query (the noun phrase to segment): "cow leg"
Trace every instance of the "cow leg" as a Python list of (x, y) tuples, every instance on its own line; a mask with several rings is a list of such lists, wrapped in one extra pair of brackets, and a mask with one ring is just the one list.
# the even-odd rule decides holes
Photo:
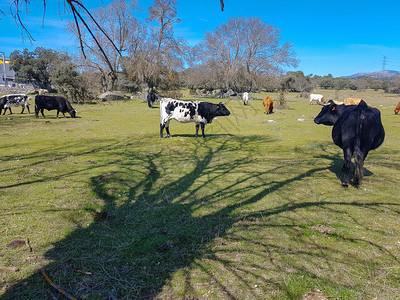
[(342, 169), (343, 174), (342, 177), (341, 182), (342, 180), (342, 187), (348, 187), (348, 186), (350, 179), (350, 171), (351, 165), (352, 149), (348, 148), (342, 151), (344, 151), (344, 163)]
[(195, 137), (197, 138), (198, 137), (198, 133), (200, 125), (201, 124), (197, 124), (195, 125), (196, 129), (196, 132)]
[(354, 184), (357, 185), (361, 184), (361, 182), (363, 178), (363, 174), (364, 166), (363, 168), (364, 162), (364, 155), (359, 149), (357, 152), (357, 149), (354, 153), (355, 174), (354, 177)]
[(11, 107), (8, 107), (8, 108), (10, 112), (11, 115), (12, 113)]
[(205, 132), (204, 134), (205, 124), (204, 123), (200, 123), (202, 132), (202, 137), (205, 138)]
[(169, 129), (169, 121), (168, 121), (164, 123), (160, 123), (160, 137), (163, 138), (163, 129), (165, 128), (167, 134), (167, 138), (170, 138), (171, 136)]
[(25, 106), (22, 106), (22, 110), (21, 113), (22, 115), (25, 109)]
[(28, 111), (28, 114), (30, 114), (30, 109), (28, 104), (26, 107)]
[(45, 118), (44, 113), (44, 108), (40, 109), (40, 110), (43, 117), (44, 118)]
[(165, 129), (166, 129), (167, 137), (168, 138), (172, 137), (171, 136), (169, 129), (169, 124), (170, 123), (166, 124)]
[(36, 106), (35, 107), (35, 114), (36, 118), (39, 118), (39, 113), (40, 109)]
[(160, 123), (160, 138), (163, 138), (163, 132), (165, 125), (165, 124)]

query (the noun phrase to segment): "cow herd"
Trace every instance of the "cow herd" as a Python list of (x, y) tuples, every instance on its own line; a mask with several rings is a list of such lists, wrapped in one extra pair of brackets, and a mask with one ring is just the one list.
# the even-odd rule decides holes
[[(333, 142), (343, 150), (344, 162), (342, 169), (343, 175), (341, 179), (342, 187), (348, 187), (350, 180), (350, 172), (351, 160), (354, 156), (355, 173), (353, 182), (356, 186), (361, 183), (363, 176), (363, 164), (370, 150), (376, 149), (384, 142), (385, 132), (382, 124), (379, 110), (368, 106), (364, 100), (357, 98), (347, 98), (341, 103), (330, 100), (326, 103), (324, 97), (319, 94), (311, 94), (309, 104), (316, 102), (323, 106), (320, 113), (314, 118), (314, 123), (333, 126), (332, 133)], [(205, 137), (205, 125), (211, 123), (217, 116), (229, 116), (230, 112), (222, 102), (215, 104), (203, 101), (183, 101), (170, 98), (160, 98), (160, 137), (164, 138), (164, 128), (168, 137), (171, 137), (169, 126), (172, 119), (185, 123), (194, 122), (196, 127), (195, 137), (198, 137), (199, 127), (202, 131), (202, 137)], [(39, 111), (44, 117), (44, 110), (57, 110), (57, 119), (60, 112), (64, 115), (68, 112), (72, 118), (76, 118), (76, 111), (66, 98), (58, 96), (39, 95), (35, 96), (35, 116), (39, 119)], [(7, 110), (12, 114), (11, 107), (22, 106), (22, 114), (26, 108), (30, 114), (29, 99), (26, 94), (12, 94), (0, 97), (0, 116), (3, 109), (5, 114)], [(265, 96), (263, 103), (266, 115), (273, 112), (273, 99)], [(151, 109), (157, 98), (156, 92), (152, 91), (147, 98), (148, 105)], [(243, 95), (243, 104), (248, 105), (249, 95), (246, 91)], [(394, 111), (397, 115), (400, 110), (400, 101)]]
[[(58, 96), (54, 96), (40, 95), (40, 94), (35, 97), (35, 112), (36, 118), (39, 118), (39, 113), (40, 111), (44, 119), (44, 109), (49, 110), (57, 110), (57, 118), (58, 118), (60, 111), (65, 118), (65, 113), (69, 113), (72, 118), (76, 118), (76, 110), (74, 110), (69, 102), (66, 98)], [(4, 109), (4, 116), (8, 108), (10, 114), (12, 114), (11, 107), (20, 106), (22, 107), (21, 115), (23, 113), (25, 108), (27, 108), (29, 114), (30, 113), (29, 104), (29, 97), (25, 94), (11, 94), (0, 97), (0, 116), (3, 109)]]
[[(343, 150), (344, 158), (341, 181), (343, 187), (348, 187), (351, 177), (350, 173), (351, 159), (354, 158), (355, 172), (353, 181), (355, 185), (359, 185), (363, 178), (364, 162), (370, 150), (376, 149), (383, 143), (385, 136), (385, 132), (381, 120), (380, 111), (375, 108), (369, 107), (364, 100), (357, 98), (346, 98), (341, 104), (330, 100), (326, 103), (324, 97), (318, 94), (310, 94), (310, 104), (315, 101), (324, 107), (314, 120), (315, 124), (321, 124), (333, 126), (332, 133), (332, 138), (335, 144)], [(211, 123), (216, 116), (229, 116), (230, 113), (223, 103), (215, 104), (202, 101), (184, 101), (167, 98), (160, 99), (160, 138), (164, 137), (163, 132), (165, 128), (168, 137), (171, 137), (169, 126), (170, 120), (174, 119), (182, 123), (193, 122), (196, 124), (196, 132), (195, 136), (198, 137), (198, 132), (200, 125), (202, 130), (202, 136), (205, 137), (204, 131), (205, 125)], [(269, 114), (273, 112), (273, 99), (270, 97), (264, 97), (263, 104), (265, 108), (265, 113)], [(248, 99), (249, 95), (246, 91), (243, 95), (243, 104), (248, 106)], [(400, 110), (400, 101), (395, 110), (396, 115)]]

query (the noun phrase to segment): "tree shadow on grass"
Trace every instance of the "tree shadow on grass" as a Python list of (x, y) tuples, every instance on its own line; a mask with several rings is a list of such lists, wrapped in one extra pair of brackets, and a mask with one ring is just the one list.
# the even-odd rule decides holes
[[(250, 208), (274, 194), (328, 168), (336, 172), (339, 168), (340, 160), (337, 155), (322, 157), (332, 163), (327, 166), (310, 168), (306, 171), (294, 173), (283, 181), (270, 176), (267, 183), (263, 177), (282, 172), (288, 167), (284, 164), (276, 164), (265, 170), (246, 169), (249, 164), (257, 164), (260, 158), (249, 156), (227, 159), (220, 159), (242, 149), (251, 141), (255, 142), (259, 137), (242, 138), (221, 136), (210, 147), (204, 139), (196, 142), (188, 157), (167, 154), (165, 148), (145, 155), (126, 151), (125, 157), (116, 163), (118, 171), (94, 176), (90, 179), (92, 191), (104, 204), (100, 210), (87, 208), (87, 212), (93, 216), (93, 221), (89, 226), (76, 229), (64, 239), (56, 243), (53, 248), (44, 255), (53, 262), (45, 267), (50, 277), (65, 287), (69, 292), (82, 299), (153, 299), (163, 292), (168, 293), (169, 297), (197, 297), (201, 290), (198, 286), (199, 280), (191, 269), (197, 269), (204, 275), (215, 296), (230, 299), (240, 298), (237, 288), (249, 290), (248, 297), (261, 298), (254, 288), (254, 282), (263, 281), (291, 296), (290, 290), (280, 278), (288, 269), (293, 274), (306, 274), (312, 277), (318, 276), (317, 271), (275, 256), (277, 253), (282, 256), (288, 255), (288, 246), (274, 241), (268, 242), (233, 233), (232, 229), (260, 228), (271, 232), (278, 230), (287, 233), (293, 227), (274, 221), (284, 215), (289, 218), (291, 212), (310, 209), (323, 209), (332, 205), (375, 207), (385, 203), (360, 204), (348, 203), (342, 201), (321, 203), (313, 201), (289, 202), (254, 211)], [(39, 273), (11, 287), (4, 295), (4, 299), (14, 298), (21, 299), (29, 295), (34, 299), (43, 299), (45, 284)], [(329, 250), (341, 255), (343, 250), (315, 245), (312, 249), (293, 249), (289, 255), (303, 255), (329, 264), (327, 257)], [(238, 264), (230, 255), (244, 259), (247, 255), (257, 255), (260, 260), (267, 261), (269, 265), (256, 263)], [(179, 291), (169, 290), (177, 271), (181, 271), (183, 280)], [(233, 250), (225, 246), (224, 241), (243, 243), (245, 246)], [(171, 159), (183, 168), (176, 175), (167, 171), (172, 166)], [(139, 181), (134, 175), (137, 164), (147, 170)], [(391, 253), (376, 244), (369, 244), (380, 252)], [(263, 274), (278, 273), (278, 278), (273, 279)], [(183, 166), (190, 161), (191, 171), (185, 171)], [(93, 275), (83, 275), (75, 270), (86, 270)], [(231, 286), (223, 276), (235, 278)], [(232, 174), (240, 174), (233, 179), (227, 179)], [(353, 256), (354, 261), (361, 261)]]
[[(323, 158), (325, 159), (332, 160), (332, 164), (331, 165), (327, 170), (334, 173), (339, 181), (340, 183), (343, 177), (343, 172), (342, 170), (344, 162), (344, 161), (345, 160), (338, 155), (337, 154), (335, 159), (332, 159), (332, 157), (327, 155), (320, 155), (319, 158)], [(359, 188), (360, 186), (359, 184), (355, 184), (354, 181), (355, 166), (353, 161), (352, 160), (350, 167), (350, 180), (349, 184), (354, 187)], [(374, 174), (364, 166), (363, 173), (365, 177), (371, 176)]]

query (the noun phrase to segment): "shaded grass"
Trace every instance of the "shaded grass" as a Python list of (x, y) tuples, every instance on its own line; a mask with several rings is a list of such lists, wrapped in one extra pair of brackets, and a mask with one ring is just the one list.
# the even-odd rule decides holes
[[(159, 139), (159, 112), (138, 101), (119, 102), (77, 107), (81, 119), (39, 119), (26, 115), (0, 119), (0, 125), (7, 130), (1, 145), (0, 213), (1, 233), (0, 264), (20, 267), (20, 272), (2, 274), (1, 298), (44, 299), (48, 285), (37, 271), (43, 267), (52, 279), (80, 299), (184, 298), (261, 299), (298, 299), (309, 290), (318, 288), (327, 296), (342, 299), (395, 299), (399, 293), (399, 182), (398, 118), (390, 109), (390, 99), (379, 94), (374, 104), (381, 109), (387, 136), (382, 147), (371, 153), (365, 164), (366, 176), (360, 188), (341, 189), (338, 178), (342, 162), (342, 152), (330, 142), (330, 128), (315, 125), (312, 119), (321, 108), (288, 94), (289, 109), (264, 116), (261, 100), (252, 100), (249, 107), (243, 107), (240, 100), (231, 100), (226, 104), (232, 114), (227, 118), (219, 118), (206, 127), (206, 139), (194, 139), (194, 125), (171, 122), (172, 139)], [(29, 236), (33, 250), (7, 248), (9, 242)], [(93, 275), (77, 273), (78, 269), (87, 271)]]

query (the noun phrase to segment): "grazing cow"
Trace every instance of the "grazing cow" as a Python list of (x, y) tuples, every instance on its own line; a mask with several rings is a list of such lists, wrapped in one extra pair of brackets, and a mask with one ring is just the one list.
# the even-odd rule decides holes
[(363, 99), (359, 98), (347, 98), (344, 100), (344, 104), (347, 105), (358, 105), (361, 101)]
[(397, 105), (397, 106), (394, 110), (395, 114), (397, 115), (399, 113), (400, 109), (400, 101)]
[(312, 104), (312, 102), (316, 101), (318, 105), (319, 104), (325, 104), (325, 100), (323, 95), (319, 94), (310, 94), (309, 100), (309, 104)]
[(329, 101), (327, 105), (323, 107), (321, 111), (314, 120), (316, 124), (333, 125), (332, 136), (334, 143), (338, 146), (343, 149), (344, 157), (342, 184), (343, 187), (348, 187), (350, 179), (350, 171), (351, 159), (354, 155), (355, 171), (355, 178), (354, 183), (358, 185), (361, 183), (363, 176), (363, 167), (364, 161), (367, 156), (369, 151), (377, 148), (384, 142), (385, 132), (381, 120), (379, 109), (369, 107), (363, 100), (357, 105), (348, 106), (342, 105), (336, 105), (333, 101)]
[(6, 104), (7, 100), (5, 97), (0, 97), (0, 116), (3, 109), (5, 104)]
[(76, 110), (74, 110), (68, 100), (63, 97), (57, 96), (37, 95), (35, 98), (35, 110), (36, 118), (40, 117), (39, 116), (39, 110), (44, 118), (45, 118), (44, 113), (44, 109), (49, 110), (47, 111), (53, 110), (57, 110), (57, 119), (58, 117), (60, 112), (62, 113), (65, 118), (65, 116), (66, 111), (70, 114), (72, 118), (76, 118)]
[(38, 92), (39, 95), (47, 95), (48, 94), (48, 90), (46, 89), (39, 89)]
[(152, 90), (148, 93), (147, 98), (148, 105), (150, 108), (154, 108), (153, 107), (154, 102), (157, 100), (157, 92), (154, 90)]
[(215, 104), (202, 101), (184, 101), (167, 98), (162, 98), (160, 102), (160, 137), (163, 138), (163, 130), (166, 129), (167, 137), (171, 137), (169, 130), (169, 125), (171, 118), (183, 123), (195, 122), (196, 126), (196, 137), (198, 137), (199, 126), (201, 125), (203, 139), (205, 136), (204, 131), (205, 125), (211, 123), (216, 116), (229, 116), (230, 113), (223, 103)]
[[(11, 95), (6, 95), (2, 97), (4, 103), (2, 108), (4, 108), (4, 111), (3, 116), (9, 108), (10, 114), (12, 114), (11, 107), (16, 106), (22, 106), (22, 108), (21, 115), (24, 111), (26, 106), (28, 113), (30, 113), (29, 104), (28, 98), (26, 94), (9, 94)], [(0, 112), (1, 114), (1, 110), (0, 108)]]
[(248, 104), (249, 94), (248, 92), (244, 92), (243, 95), (243, 101), (244, 105), (247, 105)]
[(263, 104), (265, 108), (265, 114), (269, 114), (273, 113), (273, 99), (270, 97), (265, 97), (263, 100)]

